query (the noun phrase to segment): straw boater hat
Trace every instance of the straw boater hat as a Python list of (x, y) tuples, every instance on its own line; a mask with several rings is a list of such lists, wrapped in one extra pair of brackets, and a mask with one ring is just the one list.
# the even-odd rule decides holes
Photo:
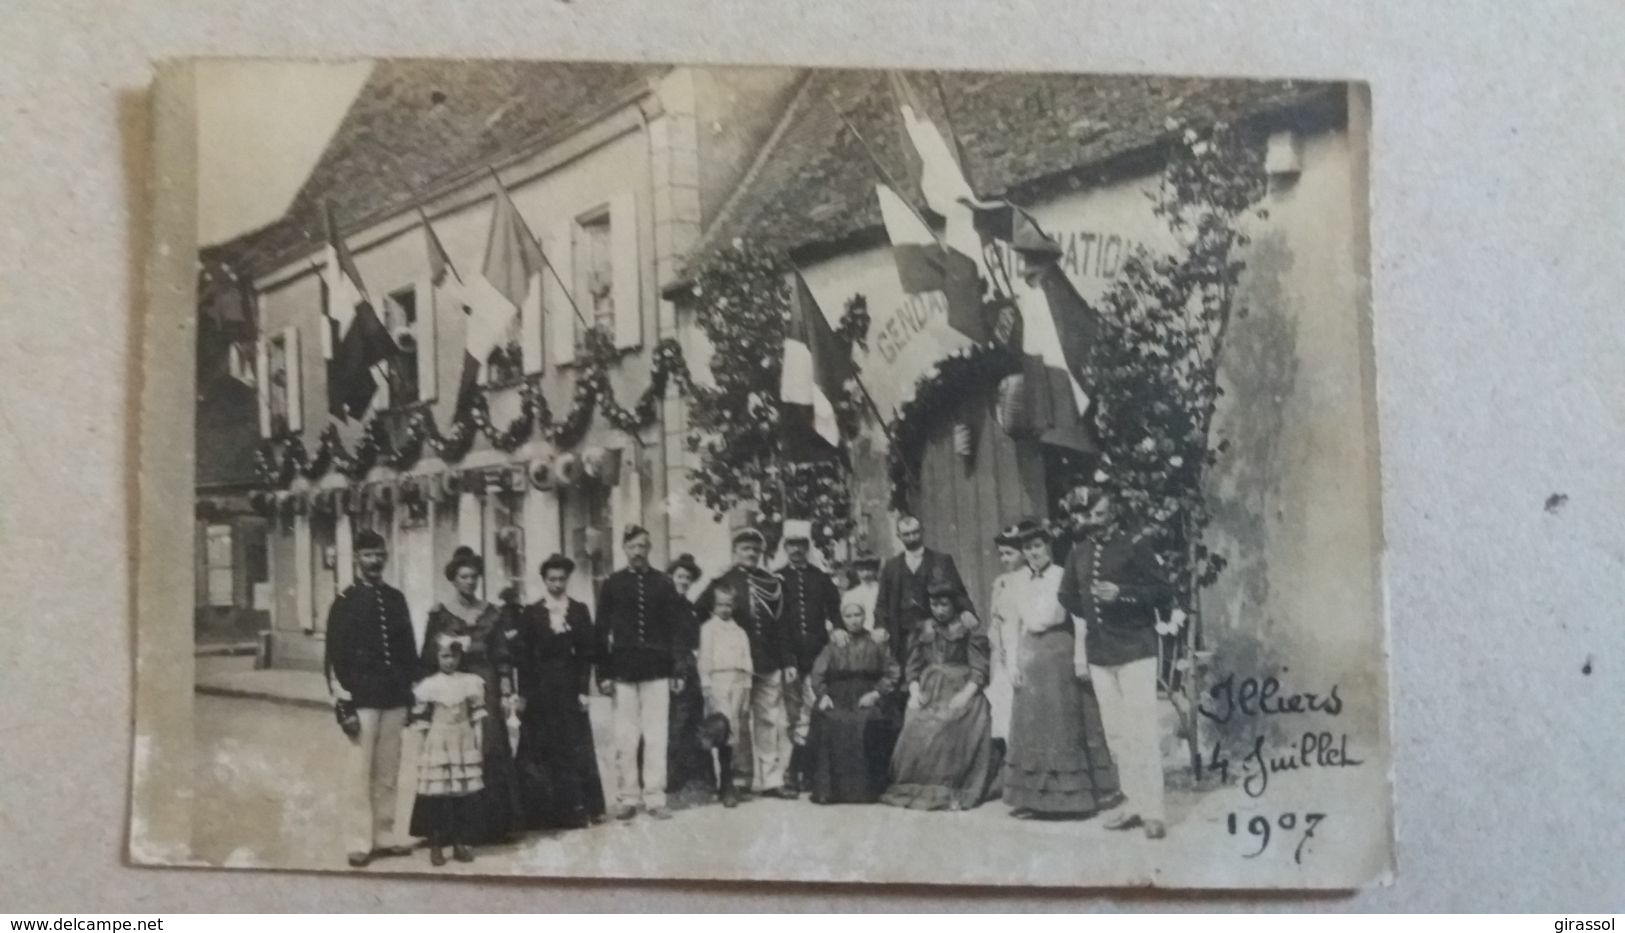
[(812, 536), (812, 528), (810, 520), (800, 519), (786, 519), (783, 524), (782, 540), (786, 542), (798, 540), (810, 541)]

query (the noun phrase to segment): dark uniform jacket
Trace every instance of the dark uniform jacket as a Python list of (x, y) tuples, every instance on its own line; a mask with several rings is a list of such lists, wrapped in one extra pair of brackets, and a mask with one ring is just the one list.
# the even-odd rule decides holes
[(783, 625), (797, 669), (802, 673), (809, 672), (829, 639), (830, 633), (840, 625), (840, 593), (834, 581), (827, 573), (811, 565), (798, 568), (787, 564), (778, 575), (783, 585)]
[[(1156, 610), (1171, 600), (1173, 591), (1155, 554), (1142, 536), (1113, 532), (1077, 540), (1067, 558), (1058, 597), (1063, 607), (1082, 620), (1085, 627), (1085, 648), (1090, 665), (1115, 666), (1157, 655)], [(1094, 599), (1091, 590), (1096, 581), (1114, 583), (1119, 589), (1118, 601), (1106, 603)]]
[(934, 578), (940, 577), (954, 586), (959, 593), (962, 612), (970, 609), (970, 602), (961, 577), (951, 556), (925, 547), (918, 571), (910, 571), (903, 553), (893, 556), (883, 564), (879, 578), (874, 624), (888, 633), (890, 648), (901, 664), (907, 659), (909, 639), (919, 623), (930, 616), (927, 587)]
[(600, 676), (624, 682), (642, 682), (672, 677), (682, 645), (680, 630), (688, 611), (669, 576), (653, 567), (646, 567), (641, 571), (626, 567), (611, 574), (606, 580), (599, 595), (597, 627)]
[[(795, 665), (795, 655), (784, 631), (782, 615), (784, 610), (783, 583), (779, 578), (763, 570), (749, 570), (736, 566), (716, 578), (697, 602), (696, 608), (701, 620), (710, 618), (716, 592), (723, 587), (734, 591), (734, 621), (744, 629), (749, 639), (754, 671), (760, 677)], [(760, 597), (753, 599), (753, 590)]]
[(324, 665), (328, 677), (349, 693), (356, 708), (391, 708), (412, 706), (412, 686), (419, 662), (406, 599), (400, 591), (382, 582), (374, 586), (358, 581), (338, 595), (328, 613)]

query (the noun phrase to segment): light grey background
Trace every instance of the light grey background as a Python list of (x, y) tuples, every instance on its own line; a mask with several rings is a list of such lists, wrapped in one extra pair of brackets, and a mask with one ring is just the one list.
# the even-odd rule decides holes
[[(1008, 2), (512, 0), (500, 3), (286, 0), (234, 7), (181, 0), (12, 2), (0, 14), (0, 627), (0, 911), (644, 909), (1534, 909), (1571, 913), (1625, 906), (1625, 487), (1625, 7), (1612, 0), (1554, 5), (1315, 2), (1159, 3), (1155, 11), (1079, 0)], [(135, 308), (145, 207), (145, 92), (153, 59), (197, 54), (271, 56), (401, 55), (615, 58), (1366, 78), (1373, 90), (1373, 270), (1393, 678), (1399, 852), (1396, 884), (1340, 898), (1229, 898), (911, 889), (462, 882), (124, 867), (130, 728), (134, 476)], [(1542, 507), (1554, 491), (1570, 497), (1555, 513)]]

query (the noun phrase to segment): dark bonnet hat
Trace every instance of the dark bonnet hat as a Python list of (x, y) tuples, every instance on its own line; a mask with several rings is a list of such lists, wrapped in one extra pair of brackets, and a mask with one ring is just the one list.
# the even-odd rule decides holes
[(1013, 529), (1015, 542), (1019, 545), (1024, 545), (1028, 542), (1035, 539), (1041, 539), (1047, 542), (1052, 541), (1052, 535), (1047, 525), (1034, 518), (1027, 518), (1020, 521)]
[(573, 573), (576, 565), (573, 560), (559, 553), (553, 553), (543, 561), (539, 568), (539, 573), (544, 577), (552, 570), (562, 570), (568, 575)]
[(465, 545), (456, 548), (450, 560), (444, 568), (444, 574), (447, 580), (453, 580), (461, 568), (468, 567), (474, 569), (477, 574), (483, 575), (483, 561), (472, 548)]
[(372, 529), (365, 529), (356, 534), (353, 540), (354, 550), (384, 549), (386, 545), (383, 536)]
[(1013, 524), (1004, 528), (994, 536), (994, 542), (996, 546), (1007, 547), (1020, 547), (1021, 541), (1019, 536), (1020, 532), (1020, 524)]
[(934, 574), (927, 587), (928, 598), (937, 598), (942, 597), (957, 598), (960, 592), (959, 587), (943, 576)]
[(686, 570), (693, 578), (697, 579), (703, 575), (701, 569), (692, 554), (686, 552), (679, 555), (667, 568), (667, 573), (671, 574), (679, 570)]

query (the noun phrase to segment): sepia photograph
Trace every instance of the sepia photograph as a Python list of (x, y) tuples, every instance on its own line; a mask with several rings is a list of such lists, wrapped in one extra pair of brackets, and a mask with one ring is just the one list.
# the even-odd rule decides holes
[(1394, 873), (1389, 681), (1368, 225), (1371, 96), (1362, 82), (1074, 73), (409, 59), (333, 63), (209, 58), (160, 68), (154, 163), (163, 216), (185, 220), (146, 328), (185, 328), (187, 354), (144, 376), (194, 405), (141, 423), (142, 455), (184, 458), (186, 476), (147, 466), (141, 483), (168, 491), (176, 508), (139, 517), (176, 552), (143, 550), (129, 854), (136, 864), (350, 873), (1035, 887), (1344, 890), (1391, 882)]

